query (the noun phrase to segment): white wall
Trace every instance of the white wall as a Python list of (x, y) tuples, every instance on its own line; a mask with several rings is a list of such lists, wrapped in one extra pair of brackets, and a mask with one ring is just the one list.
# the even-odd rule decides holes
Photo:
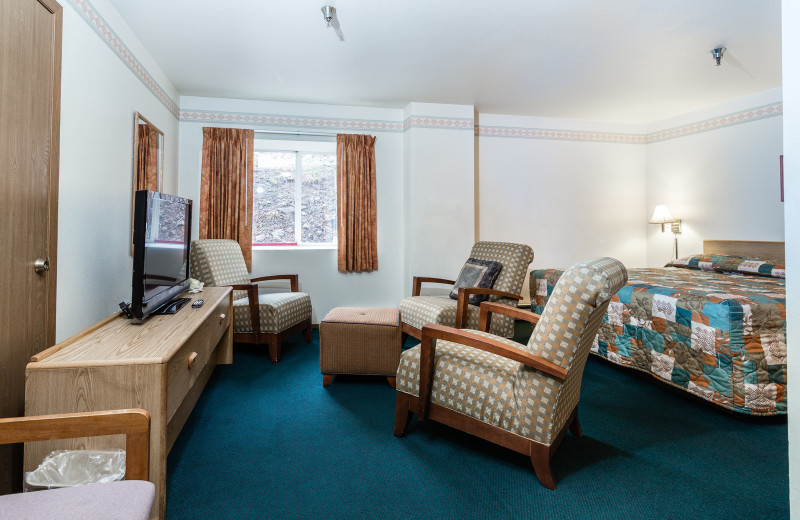
[[(370, 273), (340, 273), (337, 269), (337, 249), (280, 248), (268, 247), (253, 249), (252, 276), (285, 273), (298, 273), (301, 290), (310, 294), (313, 308), (312, 322), (318, 323), (331, 308), (338, 306), (396, 307), (403, 294), (404, 252), (403, 194), (404, 190), (404, 149), (401, 110), (373, 108), (190, 97), (183, 96), (181, 100), (181, 112), (199, 109), (221, 113), (267, 114), (287, 118), (325, 119), (333, 124), (343, 125), (345, 121), (393, 121), (396, 128), (388, 131), (327, 129), (316, 130), (293, 127), (292, 131), (321, 131), (333, 133), (364, 133), (376, 136), (376, 173), (378, 213), (378, 270)], [(195, 200), (193, 221), (198, 222), (202, 152), (202, 127), (207, 126), (229, 126), (267, 130), (287, 130), (280, 126), (248, 122), (224, 123), (217, 121), (184, 121), (180, 122), (180, 168), (179, 195)], [(193, 236), (198, 237), (198, 227), (194, 225)]]
[[(412, 276), (427, 276), (455, 279), (468, 256), (475, 239), (474, 145), (473, 106), (410, 103), (404, 110), (408, 128), (405, 133), (406, 159), (405, 171), (407, 186), (405, 210), (406, 258), (407, 271), (404, 283), (405, 295), (411, 295)], [(446, 126), (423, 122), (429, 118), (435, 120), (439, 118), (467, 122), (462, 126)], [(430, 286), (436, 292), (436, 286)]]
[[(133, 120), (135, 111), (139, 111), (165, 133), (165, 191), (176, 190), (178, 126), (176, 117), (102, 39), (82, 15), (74, 0), (63, 1), (63, 23), (61, 137), (60, 144), (56, 340), (60, 341), (118, 310), (117, 303), (130, 300), (132, 260), (130, 254), (132, 186)], [(173, 99), (177, 98), (174, 87), (166, 80), (106, 0), (95, 0), (94, 4), (107, 24), (147, 66), (155, 79)]]
[[(526, 243), (534, 249), (532, 268), (567, 267), (579, 261), (596, 256), (613, 256), (629, 266), (638, 267), (645, 264), (644, 194), (645, 186), (645, 146), (641, 143), (620, 143), (621, 135), (642, 131), (641, 127), (594, 123), (582, 121), (485, 114), (479, 114), (481, 130), (479, 141), (480, 171), (479, 193), (480, 239)], [(595, 143), (590, 136), (538, 138), (529, 136), (533, 130), (541, 128), (606, 134)], [(523, 294), (526, 303), (529, 297), (526, 280)]]
[[(683, 256), (702, 252), (702, 239), (751, 240), (784, 240), (784, 204), (780, 202), (779, 157), (783, 152), (782, 131), (782, 116), (778, 115), (664, 140), (647, 144), (647, 178), (646, 195), (648, 219), (656, 204), (667, 204), (674, 217), (682, 219), (683, 230), (679, 238), (679, 254)], [(651, 135), (668, 128), (683, 127), (705, 120), (719, 120), (724, 116), (757, 107), (781, 102), (781, 92), (779, 88), (649, 125), (648, 130)], [(647, 262), (649, 266), (662, 266), (671, 258), (672, 233), (661, 233), (660, 226), (650, 224), (647, 228)]]
[[(800, 33), (796, 30), (800, 23), (800, 4), (793, 0), (784, 0), (782, 4), (783, 74), (783, 101), (784, 107), (783, 126), (785, 189), (786, 202), (785, 207), (786, 252), (787, 262), (787, 320), (788, 380), (794, 382), (800, 380), (800, 336), (798, 323), (800, 306), (800, 285), (795, 281), (800, 280), (800, 237), (798, 231), (800, 223), (800, 190), (800, 153), (797, 145), (800, 141), (800, 65), (794, 53), (800, 51)], [(788, 425), (789, 447), (790, 505), (791, 518), (800, 518), (800, 423), (797, 418), (797, 404), (800, 399), (800, 384), (789, 384), (787, 398), (789, 406)]]

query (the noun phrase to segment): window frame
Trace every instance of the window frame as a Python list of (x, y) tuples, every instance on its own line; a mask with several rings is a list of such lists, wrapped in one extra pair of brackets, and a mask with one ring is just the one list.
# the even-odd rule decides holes
[[(338, 238), (335, 228), (332, 242), (319, 243), (303, 242), (297, 239), (302, 237), (302, 202), (303, 192), (302, 187), (305, 171), (302, 166), (302, 159), (304, 155), (327, 154), (334, 154), (334, 164), (335, 162), (336, 144), (335, 137), (297, 140), (299, 136), (293, 136), (289, 139), (283, 138), (265, 138), (257, 135), (253, 153), (295, 153), (295, 182), (294, 191), (295, 203), (294, 220), (295, 242), (256, 242), (251, 237), (253, 250), (291, 250), (314, 249), (329, 250), (338, 248)], [(255, 214), (253, 216), (253, 229), (255, 229)], [(334, 173), (334, 190), (337, 181)], [(253, 198), (255, 204), (256, 196), (254, 188)], [(338, 221), (338, 208), (336, 208), (336, 216)]]

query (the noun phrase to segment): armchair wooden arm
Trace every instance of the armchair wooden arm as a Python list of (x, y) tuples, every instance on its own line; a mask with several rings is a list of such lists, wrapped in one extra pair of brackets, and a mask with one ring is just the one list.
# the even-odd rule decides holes
[(240, 290), (247, 291), (252, 331), (254, 335), (255, 342), (260, 343), (260, 330), (261, 332), (260, 321), (258, 294), (258, 287), (257, 283), (251, 281), (251, 283), (245, 284), (237, 284), (231, 286), (233, 290)]
[(445, 326), (432, 324), (423, 326), (421, 337), (419, 394), (420, 409), (419, 414), (420, 421), (426, 419), (430, 401), (434, 371), (435, 349), (435, 342), (440, 339), (450, 341), (505, 357), (546, 373), (563, 381), (567, 375), (567, 370), (553, 363), (497, 340), (483, 336), (467, 330), (461, 330)]
[(437, 283), (450, 285), (454, 285), (455, 281), (447, 279), (430, 277), (422, 277), (415, 276), (413, 279), (412, 296), (420, 296), (421, 284), (424, 283)]
[(150, 416), (148, 412), (142, 409), (121, 410), (61, 414), (0, 419), (0, 444), (8, 444), (48, 440), (121, 434), (126, 434), (126, 480), (149, 480), (149, 448)]
[(511, 307), (499, 304), (495, 302), (483, 302), (480, 307), (480, 318), (478, 330), (488, 332), (491, 325), (491, 318), (493, 313), (500, 313), (514, 318), (524, 320), (534, 324), (538, 323), (541, 315), (515, 307)]
[(467, 313), (469, 306), (469, 297), (474, 294), (480, 294), (497, 296), (510, 299), (521, 300), (523, 296), (493, 289), (470, 287), (459, 287), (458, 294), (455, 328), (460, 329), (466, 324), (467, 318)]
[(252, 278), (250, 282), (258, 282), (271, 280), (275, 280), (286, 279), (290, 281), (290, 288), (291, 292), (298, 292), (299, 279), (297, 274), (277, 274), (279, 275), (261, 276), (263, 277)]
[(251, 324), (255, 342), (259, 343), (261, 339), (261, 332), (258, 293), (258, 287), (257, 283), (262, 281), (286, 279), (290, 281), (290, 288), (291, 292), (298, 292), (299, 282), (298, 274), (279, 274), (254, 278), (247, 284), (239, 284), (231, 286), (233, 290), (243, 290), (248, 292), (248, 302), (250, 314)]

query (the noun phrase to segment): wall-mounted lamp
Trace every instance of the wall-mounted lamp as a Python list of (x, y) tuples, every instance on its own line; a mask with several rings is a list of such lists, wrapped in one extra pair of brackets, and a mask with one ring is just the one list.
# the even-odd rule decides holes
[(678, 259), (678, 242), (677, 235), (681, 233), (682, 231), (681, 219), (674, 218), (666, 205), (657, 205), (652, 216), (648, 222), (651, 224), (660, 224), (661, 226), (662, 232), (665, 232), (665, 224), (671, 224), (671, 228), (674, 238), (674, 251), (675, 259)]

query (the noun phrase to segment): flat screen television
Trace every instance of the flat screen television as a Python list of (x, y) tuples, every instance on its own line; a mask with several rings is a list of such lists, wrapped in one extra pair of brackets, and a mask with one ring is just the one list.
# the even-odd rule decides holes
[(130, 307), (130, 311), (134, 318), (140, 321), (151, 314), (173, 312), (177, 309), (171, 300), (184, 291), (189, 282), (189, 252), (191, 236), (192, 200), (148, 190), (137, 190), (134, 199), (133, 257), (132, 301)]

